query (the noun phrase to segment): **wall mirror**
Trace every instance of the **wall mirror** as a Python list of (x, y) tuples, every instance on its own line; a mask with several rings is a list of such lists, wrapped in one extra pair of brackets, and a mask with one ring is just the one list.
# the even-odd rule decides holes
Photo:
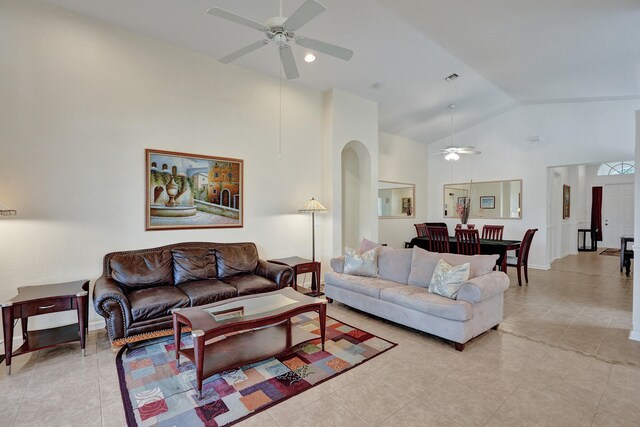
[(403, 183), (387, 181), (378, 181), (378, 214), (379, 218), (415, 218), (415, 184)]
[(522, 219), (522, 179), (512, 180), (466, 183), (444, 184), (444, 218), (459, 218), (458, 205), (462, 205), (468, 196), (470, 203), (470, 211), (469, 218), (482, 219)]

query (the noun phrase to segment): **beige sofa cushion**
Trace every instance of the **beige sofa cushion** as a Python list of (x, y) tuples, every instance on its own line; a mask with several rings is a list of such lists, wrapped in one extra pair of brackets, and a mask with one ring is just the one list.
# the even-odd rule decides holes
[(393, 287), (382, 289), (380, 293), (380, 299), (392, 303), (414, 310), (452, 320), (459, 321), (465, 321), (471, 319), (473, 314), (473, 309), (470, 303), (463, 301), (449, 299), (435, 294), (429, 293), (426, 288), (408, 285), (406, 286)]
[(354, 292), (369, 296), (375, 298), (380, 298), (380, 291), (383, 289), (397, 287), (407, 287), (405, 285), (382, 279), (376, 278), (343, 274), (332, 272), (327, 272), (325, 275), (325, 283), (329, 276), (331, 285)]
[(407, 284), (411, 268), (412, 256), (412, 249), (397, 249), (383, 246), (378, 249), (378, 271), (379, 277), (385, 279), (404, 284)]
[(416, 246), (413, 249), (410, 273), (408, 279), (408, 284), (413, 286), (428, 287), (439, 259), (442, 259), (452, 266), (461, 265), (465, 263), (470, 263), (470, 270), (469, 279), (484, 275), (492, 271), (499, 256), (497, 255), (477, 255), (471, 256), (454, 254), (430, 252)]

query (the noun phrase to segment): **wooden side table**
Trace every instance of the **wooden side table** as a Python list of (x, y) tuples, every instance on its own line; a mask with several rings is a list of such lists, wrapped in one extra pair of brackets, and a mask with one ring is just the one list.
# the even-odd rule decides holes
[(323, 295), (319, 290), (321, 267), (321, 263), (295, 256), (268, 260), (268, 262), (289, 266), (294, 270), (294, 274), (292, 286), (297, 291), (297, 276), (300, 274), (311, 272), (312, 274), (311, 293), (308, 295), (316, 297)]
[[(11, 357), (75, 341), (80, 341), (83, 358), (85, 354), (86, 333), (88, 326), (88, 298), (89, 280), (65, 283), (36, 286), (27, 286), (18, 288), (18, 295), (9, 301), (2, 304), (2, 313), (4, 337), (4, 344), (7, 374), (11, 374)], [(58, 312), (76, 309), (78, 316), (78, 323), (47, 329), (28, 331), (28, 317)], [(23, 335), (23, 343), (14, 353), (13, 348), (14, 320), (21, 319)]]

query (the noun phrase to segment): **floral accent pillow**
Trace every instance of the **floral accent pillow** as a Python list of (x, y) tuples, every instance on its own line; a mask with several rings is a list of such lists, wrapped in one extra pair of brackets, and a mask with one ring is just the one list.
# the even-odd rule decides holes
[(470, 264), (468, 263), (456, 266), (452, 266), (445, 261), (440, 259), (437, 264), (430, 282), (428, 290), (430, 292), (451, 299), (455, 299), (459, 290), (466, 281), (468, 280), (470, 271)]
[(377, 263), (378, 251), (377, 247), (362, 253), (352, 248), (346, 247), (345, 249), (344, 274), (371, 277), (378, 277), (378, 268)]

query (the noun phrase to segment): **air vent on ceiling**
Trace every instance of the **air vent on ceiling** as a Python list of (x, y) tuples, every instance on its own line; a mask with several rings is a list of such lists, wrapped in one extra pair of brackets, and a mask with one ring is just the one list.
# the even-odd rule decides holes
[(451, 82), (459, 78), (459, 75), (455, 73), (453, 73), (445, 78), (445, 79), (447, 82)]

